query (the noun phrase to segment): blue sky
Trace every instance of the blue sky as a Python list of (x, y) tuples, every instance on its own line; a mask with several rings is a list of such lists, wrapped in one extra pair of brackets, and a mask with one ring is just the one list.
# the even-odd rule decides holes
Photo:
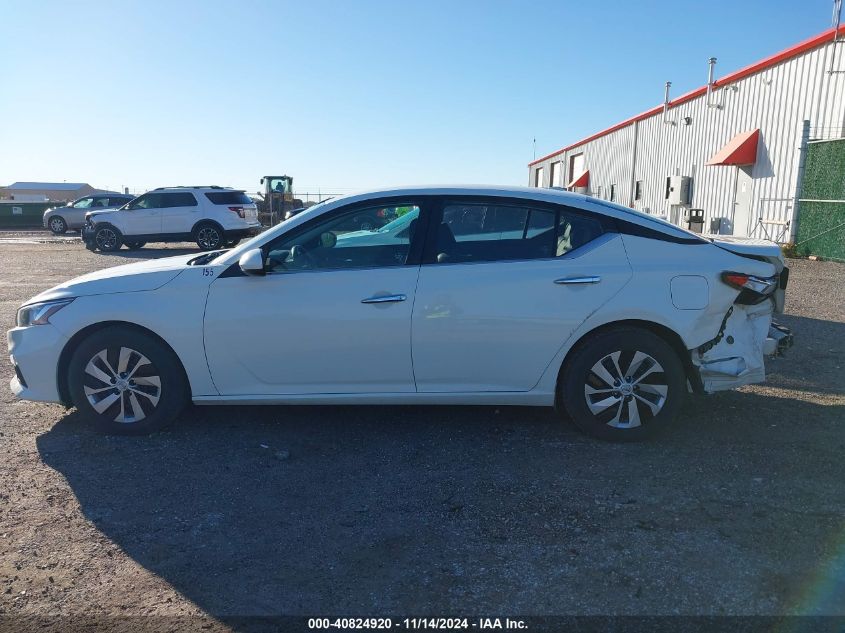
[(284, 173), (294, 176), (297, 191), (345, 192), (391, 184), (453, 182), (525, 184), (535, 136), (537, 157), (661, 102), (664, 81), (672, 80), (674, 96), (705, 83), (708, 57), (718, 56), (718, 77), (829, 28), (832, 3), (828, 0), (564, 2), (470, 1), (209, 1), (157, 0), (94, 2), (0, 0), (0, 185), (19, 180), (84, 181), (98, 187), (144, 189), (171, 184), (220, 184), (257, 190), (261, 175)]

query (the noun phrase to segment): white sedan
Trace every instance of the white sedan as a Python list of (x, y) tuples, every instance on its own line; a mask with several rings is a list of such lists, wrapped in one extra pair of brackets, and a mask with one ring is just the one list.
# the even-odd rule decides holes
[[(79, 277), (35, 296), (21, 307), (7, 341), (15, 373), (10, 389), (21, 399), (64, 403), (110, 433), (149, 433), (171, 423), (190, 400), (197, 404), (467, 404), (559, 406), (581, 430), (606, 439), (638, 439), (672, 423), (686, 391), (711, 392), (765, 380), (764, 357), (791, 345), (791, 333), (772, 323), (772, 313), (782, 311), (787, 273), (779, 247), (770, 243), (709, 240), (631, 209), (580, 195), (548, 189), (456, 186), (383, 190), (334, 199), (315, 206), (232, 250), (132, 263)], [(372, 232), (343, 230), (351, 216), (372, 210), (399, 216), (391, 224)]]

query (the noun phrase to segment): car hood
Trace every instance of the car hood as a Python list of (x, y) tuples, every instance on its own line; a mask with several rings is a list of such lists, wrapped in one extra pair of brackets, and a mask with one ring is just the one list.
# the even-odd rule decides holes
[(27, 303), (63, 298), (155, 290), (165, 285), (187, 268), (190, 260), (196, 258), (197, 253), (145, 261), (105, 269), (77, 277), (43, 292), (30, 299)]
[(116, 208), (110, 208), (106, 209), (94, 211), (90, 211), (85, 214), (86, 220), (90, 218), (94, 218), (96, 216), (100, 216), (106, 214), (112, 213), (116, 211)]

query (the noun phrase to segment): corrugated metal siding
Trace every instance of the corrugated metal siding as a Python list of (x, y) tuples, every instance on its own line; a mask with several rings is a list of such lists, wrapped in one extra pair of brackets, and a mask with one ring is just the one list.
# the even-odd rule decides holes
[[(529, 170), (543, 165), (547, 180), (551, 161), (564, 160), (565, 183), (569, 178), (569, 156), (583, 151), (590, 174), (590, 193), (594, 195), (600, 185), (603, 199), (607, 197), (608, 184), (617, 184), (617, 201), (660, 216), (671, 217), (665, 194), (665, 178), (671, 175), (692, 176), (692, 207), (705, 210), (705, 233), (709, 230), (711, 218), (725, 218), (725, 226), (733, 221), (737, 167), (730, 166), (705, 166), (706, 161), (736, 134), (756, 127), (761, 130), (757, 161), (751, 172), (753, 183), (750, 227), (733, 226), (734, 235), (776, 236), (784, 227), (767, 222), (791, 222), (789, 236), (794, 235), (795, 198), (804, 120), (810, 120), (811, 129), (827, 134), (845, 127), (845, 74), (828, 73), (834, 46), (832, 42), (716, 90), (710, 100), (722, 104), (721, 108), (707, 107), (705, 95), (669, 109), (668, 119), (674, 124), (666, 124), (658, 114), (546, 159)], [(837, 70), (845, 70), (845, 45), (839, 44), (836, 62)], [(633, 183), (637, 180), (643, 180), (642, 200), (633, 201)], [(636, 133), (636, 164), (633, 177), (631, 171)], [(765, 233), (756, 222), (761, 216), (764, 221)], [(684, 117), (691, 117), (690, 125), (683, 124)]]

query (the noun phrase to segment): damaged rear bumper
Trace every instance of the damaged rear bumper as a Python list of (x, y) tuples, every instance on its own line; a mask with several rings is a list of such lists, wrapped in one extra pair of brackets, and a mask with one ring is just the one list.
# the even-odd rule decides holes
[(781, 356), (785, 355), (786, 350), (793, 346), (793, 335), (790, 329), (773, 321), (772, 322), (769, 329), (769, 333), (764, 346), (764, 355), (769, 356)]
[(705, 344), (691, 351), (691, 360), (699, 375), (699, 386), (706, 393), (728, 390), (744, 385), (762, 382), (766, 379), (764, 357), (782, 355), (793, 343), (793, 333), (786, 327), (772, 321), (772, 307), (770, 301), (755, 305), (734, 304), (727, 314), (717, 337)]

